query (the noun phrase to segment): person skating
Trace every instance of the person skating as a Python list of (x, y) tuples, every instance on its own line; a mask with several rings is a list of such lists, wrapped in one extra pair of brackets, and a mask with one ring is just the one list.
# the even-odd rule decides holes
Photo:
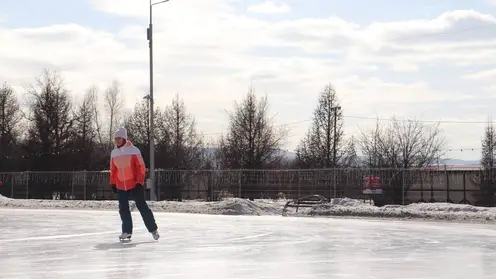
[(119, 212), (122, 223), (122, 233), (119, 238), (122, 240), (126, 239), (130, 240), (133, 232), (133, 223), (129, 206), (129, 199), (131, 196), (134, 198), (136, 206), (140, 213), (147, 229), (157, 241), (160, 237), (157, 225), (153, 213), (145, 201), (145, 193), (144, 184), (146, 172), (146, 168), (140, 150), (132, 144), (132, 143), (127, 137), (127, 130), (124, 128), (119, 128), (114, 134), (114, 140), (115, 148), (111, 151), (110, 170), (110, 183), (113, 190), (118, 196)]

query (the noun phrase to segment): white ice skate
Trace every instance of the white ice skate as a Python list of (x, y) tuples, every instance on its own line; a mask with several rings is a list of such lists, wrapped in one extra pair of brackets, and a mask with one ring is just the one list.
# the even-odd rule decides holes
[(119, 240), (122, 241), (131, 241), (131, 238), (132, 234), (127, 233), (123, 233), (119, 236)]
[(151, 233), (154, 239), (154, 240), (158, 240), (160, 237), (159, 232), (158, 234), (158, 230), (155, 231)]

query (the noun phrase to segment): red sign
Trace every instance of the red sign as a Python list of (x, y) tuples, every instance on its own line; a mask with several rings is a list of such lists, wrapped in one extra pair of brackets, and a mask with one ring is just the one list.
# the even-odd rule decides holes
[(382, 194), (383, 186), (382, 186), (380, 177), (376, 176), (365, 176), (364, 179), (363, 194)]

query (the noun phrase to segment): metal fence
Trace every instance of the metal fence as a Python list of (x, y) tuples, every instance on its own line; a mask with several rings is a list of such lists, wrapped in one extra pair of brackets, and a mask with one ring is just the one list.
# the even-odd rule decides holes
[[(494, 206), (493, 171), (480, 169), (476, 167), (461, 169), (440, 166), (435, 168), (423, 169), (325, 169), (299, 170), (193, 170), (189, 171), (167, 170), (158, 170), (155, 174), (159, 200), (199, 199), (212, 201), (228, 197), (237, 197), (255, 199), (275, 199), (282, 198), (291, 199), (313, 194), (317, 194), (330, 198), (340, 197), (363, 198), (362, 187), (366, 176), (380, 177), (381, 184), (384, 188), (388, 203), (405, 204), (416, 202), (445, 202), (489, 205)], [(109, 186), (109, 174), (105, 171), (97, 172), (80, 171), (76, 172), (28, 172), (0, 173), (0, 180), (3, 184), (0, 188), (0, 192), (3, 196), (20, 199), (48, 199), (103, 200), (116, 199)]]

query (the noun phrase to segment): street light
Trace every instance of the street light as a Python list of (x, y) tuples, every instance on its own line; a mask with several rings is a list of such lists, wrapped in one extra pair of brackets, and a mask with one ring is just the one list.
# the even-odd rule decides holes
[(149, 85), (150, 89), (149, 98), (149, 106), (150, 128), (149, 138), (150, 150), (150, 167), (149, 165), (150, 175), (147, 181), (147, 185), (150, 190), (150, 200), (157, 201), (158, 199), (154, 181), (155, 158), (154, 131), (154, 116), (153, 77), (153, 25), (152, 16), (153, 6), (171, 1), (169, 0), (165, 0), (153, 3), (152, 4), (152, 0), (150, 0), (149, 5), (149, 26), (147, 30), (147, 39), (149, 43)]
[[(147, 139), (149, 146), (150, 144), (150, 130), (151, 132), (150, 125), (150, 117), (148, 117), (147, 122)], [(147, 100), (148, 107), (147, 108), (149, 113), (150, 111), (150, 96), (149, 94), (143, 97), (144, 100)], [(148, 190), (151, 185), (151, 184), (148, 184), (147, 187)], [(151, 194), (151, 191), (150, 192)]]

